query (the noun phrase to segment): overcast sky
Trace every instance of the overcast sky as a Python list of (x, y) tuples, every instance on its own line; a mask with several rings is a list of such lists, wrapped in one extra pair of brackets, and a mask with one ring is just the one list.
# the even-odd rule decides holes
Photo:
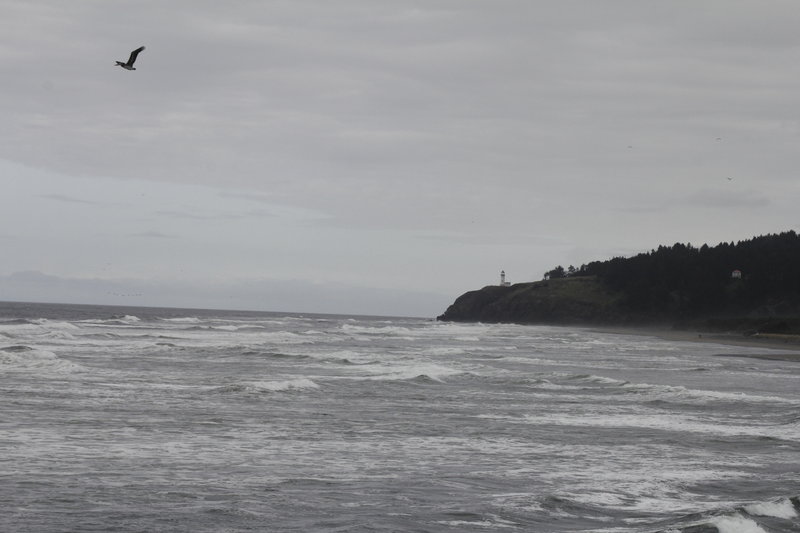
[[(800, 8), (795, 0), (583, 0), (229, 0), (35, 0), (0, 0), (0, 258), (0, 299), (434, 316), (462, 293), (498, 281), (501, 268), (512, 282), (536, 280), (549, 268), (636, 253), (673, 242), (716, 243), (800, 228), (800, 31)], [(134, 72), (113, 65), (143, 44)]]

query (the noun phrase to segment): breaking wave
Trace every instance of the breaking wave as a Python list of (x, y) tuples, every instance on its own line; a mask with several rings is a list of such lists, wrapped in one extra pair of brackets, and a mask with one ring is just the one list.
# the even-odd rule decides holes
[(269, 393), (313, 389), (320, 389), (319, 385), (310, 379), (306, 378), (300, 378), (298, 379), (271, 381), (255, 381), (232, 384), (214, 388), (213, 391), (219, 393)]
[(20, 370), (25, 371), (36, 370), (60, 372), (71, 372), (83, 369), (80, 365), (61, 358), (58, 355), (51, 351), (39, 349), (23, 345), (15, 345), (0, 348), (0, 368), (4, 368), (11, 370)]
[(709, 512), (691, 516), (675, 522), (672, 526), (658, 531), (658, 533), (765, 533), (777, 531), (797, 531), (800, 527), (798, 520), (800, 504), (797, 497), (792, 497), (762, 502), (756, 502), (726, 511)]
[(755, 516), (768, 516), (787, 520), (798, 517), (798, 511), (794, 504), (790, 498), (783, 498), (773, 501), (756, 503), (744, 506), (744, 510), (750, 515)]
[(348, 333), (367, 335), (378, 335), (407, 336), (411, 334), (411, 330), (408, 328), (400, 326), (387, 326), (379, 327), (357, 326), (349, 324), (342, 324), (342, 330)]

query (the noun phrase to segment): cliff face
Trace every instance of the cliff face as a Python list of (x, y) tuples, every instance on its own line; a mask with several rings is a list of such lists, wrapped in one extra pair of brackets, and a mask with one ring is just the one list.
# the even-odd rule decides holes
[(737, 242), (696, 248), (688, 244), (677, 243), (671, 247), (662, 246), (649, 252), (626, 258), (618, 257), (605, 261), (595, 261), (568, 272), (560, 266), (547, 273), (548, 280), (514, 285), (509, 287), (491, 286), (464, 294), (440, 316), (440, 320), (526, 323), (645, 324), (732, 324), (738, 329), (774, 329), (793, 330), (800, 327), (800, 234), (790, 231)]
[(513, 285), (509, 287), (489, 286), (462, 294), (437, 320), (441, 321), (530, 324), (623, 325), (627, 326), (648, 325), (671, 325), (678, 329), (697, 329), (712, 332), (738, 332), (746, 335), (767, 334), (800, 335), (800, 312), (778, 313), (775, 308), (763, 305), (743, 313), (731, 311), (721, 313), (715, 316), (687, 316), (678, 311), (658, 313), (643, 313), (628, 306), (625, 294), (609, 288), (595, 277), (573, 277)]
[(482, 289), (468, 292), (458, 298), (438, 319), (444, 321), (463, 321), (566, 324), (571, 323), (601, 324), (627, 322), (626, 315), (619, 306), (621, 295), (606, 288), (595, 276), (556, 279), (529, 283), (516, 284), (508, 287), (488, 286)]

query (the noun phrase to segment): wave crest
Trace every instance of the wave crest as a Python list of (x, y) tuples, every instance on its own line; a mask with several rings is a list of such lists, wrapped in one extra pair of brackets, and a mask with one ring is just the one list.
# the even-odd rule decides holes
[(237, 383), (215, 388), (214, 391), (221, 393), (237, 393), (241, 392), (248, 393), (269, 393), (311, 389), (318, 389), (319, 385), (310, 379), (306, 378), (277, 381), (254, 381), (242, 383)]
[(26, 370), (37, 370), (61, 372), (70, 372), (82, 369), (80, 365), (67, 360), (62, 359), (56, 354), (50, 351), (38, 349), (23, 345), (14, 345), (9, 347), (0, 348), (0, 365), (7, 365), (9, 369)]
[(757, 503), (745, 506), (744, 509), (749, 515), (760, 516), (767, 516), (784, 519), (789, 519), (797, 517), (798, 513), (790, 499), (785, 498), (776, 501)]

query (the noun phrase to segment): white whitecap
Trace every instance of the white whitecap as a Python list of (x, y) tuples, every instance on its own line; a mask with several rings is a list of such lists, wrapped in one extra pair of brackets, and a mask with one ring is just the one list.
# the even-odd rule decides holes
[(798, 516), (797, 510), (789, 499), (784, 498), (776, 501), (756, 503), (748, 505), (744, 507), (748, 514), (758, 516), (767, 516), (785, 519), (790, 519)]
[(777, 438), (795, 441), (800, 440), (800, 429), (797, 425), (785, 426), (758, 426), (740, 425), (728, 423), (714, 423), (702, 418), (684, 415), (668, 414), (609, 412), (588, 412), (584, 414), (572, 414), (566, 413), (556, 414), (524, 415), (524, 421), (533, 424), (546, 424), (581, 427), (626, 428), (635, 428), (683, 433), (712, 434), (730, 436), (745, 435), (749, 436)]
[(399, 381), (409, 380), (419, 378), (428, 378), (434, 381), (443, 382), (443, 378), (464, 373), (464, 371), (457, 369), (441, 365), (425, 363), (419, 363), (399, 366), (379, 365), (360, 368), (375, 374), (366, 379), (372, 380)]
[(518, 524), (514, 522), (500, 518), (495, 515), (489, 515), (488, 517), (480, 520), (442, 520), (437, 522), (437, 523), (451, 527), (459, 527), (457, 528), (467, 527), (471, 528), (478, 527), (483, 529), (504, 528), (517, 528)]
[(54, 321), (46, 319), (36, 319), (31, 321), (33, 323), (37, 325), (45, 327), (51, 330), (63, 329), (70, 330), (76, 330), (81, 328), (71, 323), (62, 321)]
[(259, 381), (249, 382), (248, 386), (256, 390), (276, 392), (301, 389), (318, 389), (319, 385), (313, 381), (307, 378), (299, 378), (299, 379), (276, 381)]
[(571, 379), (582, 382), (594, 383), (606, 385), (617, 386), (624, 386), (629, 384), (629, 382), (603, 376), (595, 375), (580, 375), (572, 378)]
[(623, 386), (628, 390), (651, 395), (655, 399), (668, 400), (677, 399), (694, 402), (705, 403), (709, 401), (719, 401), (743, 403), (783, 403), (798, 404), (797, 400), (775, 396), (757, 395), (740, 392), (728, 392), (687, 388), (683, 386), (655, 385), (644, 383), (628, 383)]
[(466, 353), (462, 348), (454, 347), (431, 347), (431, 348), (424, 349), (422, 353), (426, 355), (438, 356), (453, 355), (460, 355)]
[(719, 533), (765, 533), (767, 532), (754, 521), (738, 514), (734, 515), (716, 517), (709, 523), (718, 529)]
[(342, 324), (342, 330), (350, 333), (380, 335), (408, 335), (412, 331), (405, 327), (393, 326), (374, 327), (364, 326), (356, 326), (348, 324)]
[(71, 372), (83, 368), (79, 365), (67, 360), (61, 359), (58, 355), (51, 351), (32, 348), (27, 346), (13, 346), (0, 349), (0, 364), (8, 369), (21, 370), (34, 370), (64, 372)]

